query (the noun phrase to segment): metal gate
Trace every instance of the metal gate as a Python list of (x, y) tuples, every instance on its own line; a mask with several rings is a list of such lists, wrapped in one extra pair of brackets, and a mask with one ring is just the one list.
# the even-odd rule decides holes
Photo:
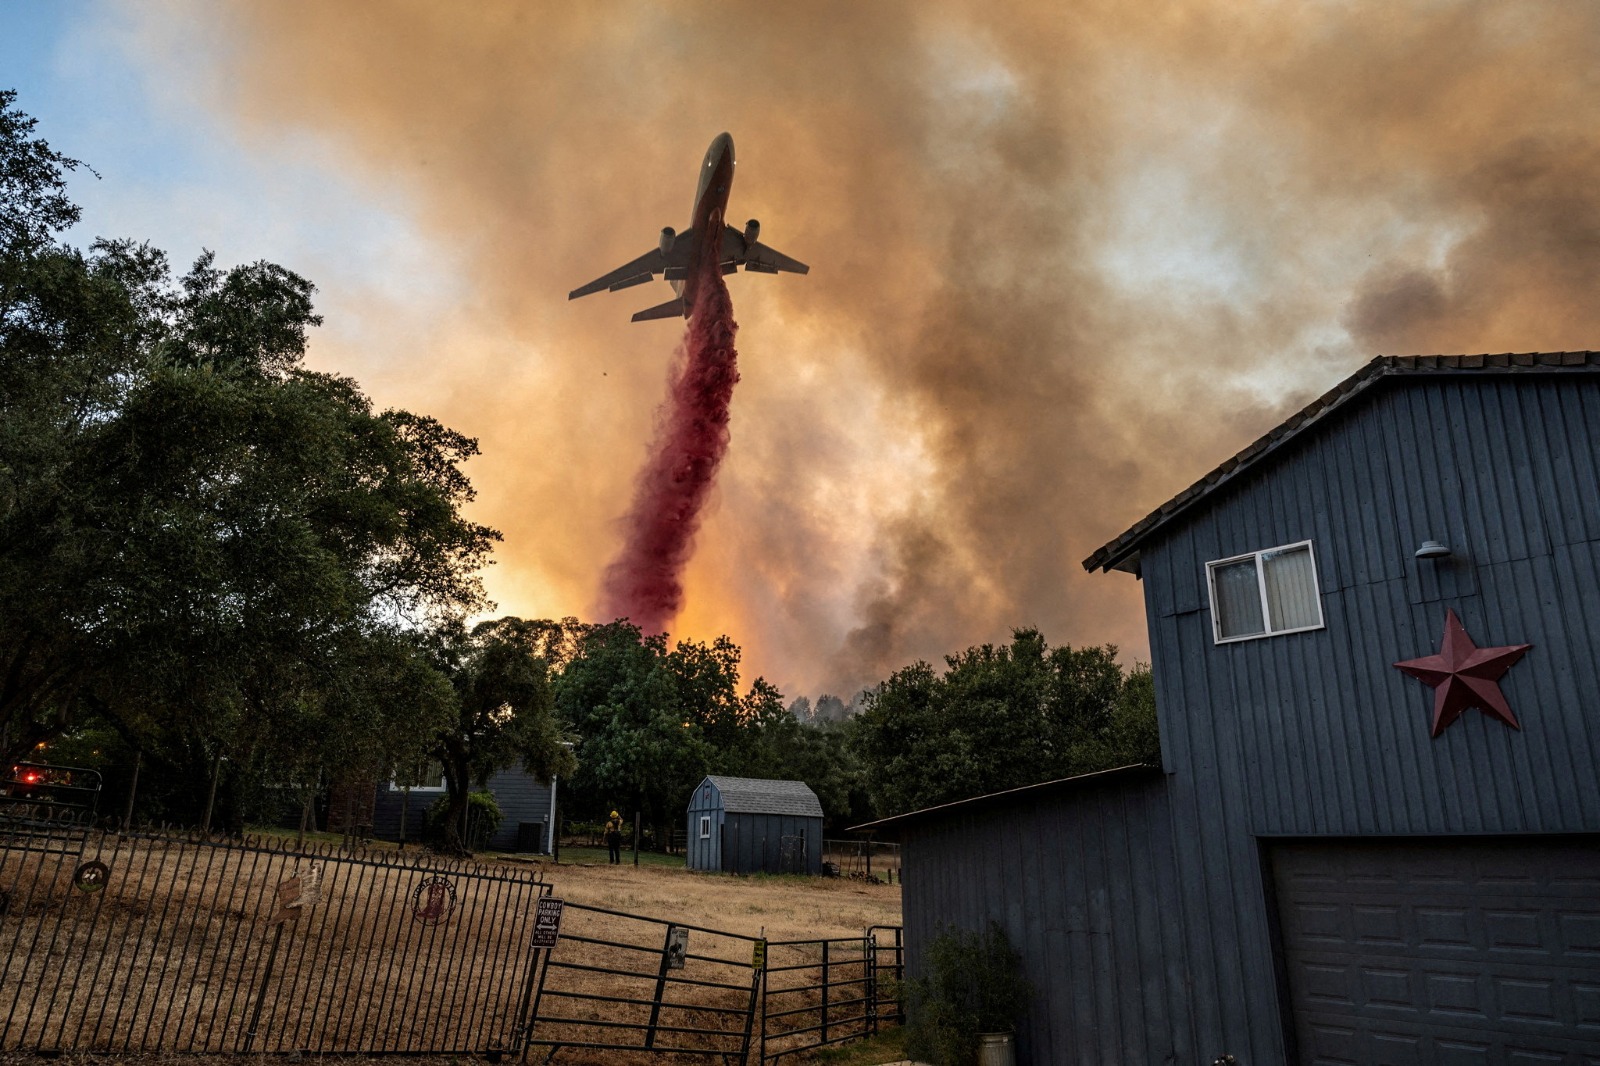
[(760, 938), (566, 902), (558, 941), (540, 971), (528, 1047), (546, 1047), (545, 1063), (564, 1047), (618, 1052), (681, 1053), (719, 1057), (730, 1064), (747, 1062), (762, 976)]
[(0, 1053), (19, 1050), (110, 1053), (275, 1051), (467, 1053), (514, 1049), (525, 1031), (534, 958), (527, 939), (535, 904), (550, 888), (534, 873), (441, 860), (412, 861), (392, 853), (350, 853), (258, 839), (227, 841), (198, 835), (88, 830), (72, 819), (58, 824), (0, 824)]
[(762, 1008), (760, 1063), (765, 1064), (789, 1055), (876, 1034), (882, 1021), (899, 1021), (898, 980), (901, 973), (900, 927), (877, 926), (866, 930), (862, 937), (769, 942)]

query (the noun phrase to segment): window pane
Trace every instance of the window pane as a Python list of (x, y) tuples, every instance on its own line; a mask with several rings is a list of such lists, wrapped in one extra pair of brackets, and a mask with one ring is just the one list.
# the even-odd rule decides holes
[(1218, 630), (1222, 639), (1265, 632), (1254, 558), (1212, 567), (1212, 580), (1214, 588)]
[(394, 783), (398, 786), (416, 788), (441, 789), (445, 788), (445, 777), (442, 764), (436, 760), (432, 760), (407, 772), (397, 773)]
[(1261, 555), (1270, 618), (1275, 631), (1316, 626), (1322, 624), (1311, 553), (1308, 545)]

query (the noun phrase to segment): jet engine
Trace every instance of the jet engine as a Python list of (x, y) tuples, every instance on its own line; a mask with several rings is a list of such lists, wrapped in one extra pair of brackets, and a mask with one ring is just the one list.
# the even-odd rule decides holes
[(754, 219), (750, 219), (745, 226), (743, 233), (743, 238), (747, 248), (755, 243), (758, 239), (760, 228), (760, 224), (758, 220)]
[(660, 250), (663, 254), (667, 254), (673, 246), (675, 240), (676, 234), (675, 230), (671, 227), (665, 227), (661, 230), (660, 239)]

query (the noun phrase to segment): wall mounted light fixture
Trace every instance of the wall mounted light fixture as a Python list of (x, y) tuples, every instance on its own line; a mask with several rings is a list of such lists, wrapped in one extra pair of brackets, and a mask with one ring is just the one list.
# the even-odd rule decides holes
[(1442, 542), (1430, 539), (1423, 542), (1414, 554), (1414, 558), (1421, 559), (1435, 559), (1448, 557), (1452, 554), (1452, 550)]

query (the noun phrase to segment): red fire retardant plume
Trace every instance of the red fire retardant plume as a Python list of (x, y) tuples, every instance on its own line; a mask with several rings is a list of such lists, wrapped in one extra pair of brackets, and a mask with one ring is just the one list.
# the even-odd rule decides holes
[(670, 374), (668, 399), (658, 411), (658, 429), (645, 466), (639, 474), (630, 511), (624, 520), (627, 540), (604, 574), (601, 619), (626, 618), (647, 634), (661, 633), (683, 605), (682, 571), (691, 556), (702, 509), (729, 443), (729, 408), (733, 389), (739, 378), (731, 298), (718, 267), (714, 263), (698, 277), (692, 314)]

